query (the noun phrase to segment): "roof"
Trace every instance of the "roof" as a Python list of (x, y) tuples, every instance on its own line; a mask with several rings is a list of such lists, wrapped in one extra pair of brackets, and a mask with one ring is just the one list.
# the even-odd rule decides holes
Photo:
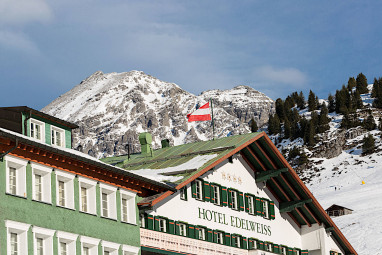
[(352, 211), (354, 210), (338, 205), (334, 204), (333, 205), (326, 209), (326, 211), (335, 210), (338, 208), (342, 209), (346, 209)]
[(67, 127), (72, 128), (70, 129), (75, 129), (79, 127), (78, 125), (72, 123), (55, 117), (42, 112), (31, 108), (26, 106), (16, 106), (14, 107), (0, 107), (0, 109), (16, 112), (30, 112), (41, 117), (52, 121), (60, 124)]
[[(240, 154), (256, 175), (268, 176), (267, 183), (267, 187), (279, 203), (283, 203), (287, 205), (299, 205), (286, 212), (298, 226), (316, 224), (323, 225), (327, 231), (331, 231), (333, 236), (343, 248), (347, 254), (357, 254), (354, 249), (299, 177), (269, 138), (264, 132), (227, 137), (210, 141), (205, 141), (154, 150), (152, 156), (146, 156), (139, 154), (133, 154), (129, 160), (127, 155), (123, 156), (103, 159), (104, 163), (110, 163), (133, 172), (143, 174), (154, 173), (155, 178), (163, 176), (170, 178), (172, 176), (171, 182), (176, 184), (176, 190), (181, 188), (215, 167), (235, 154)], [(142, 206), (153, 206), (172, 194), (172, 191), (167, 191), (159, 196), (144, 200), (138, 204)], [(188, 169), (184, 166), (190, 166)]]
[[(149, 179), (117, 167), (109, 164), (104, 163), (101, 161), (88, 155), (73, 149), (65, 148), (52, 145), (49, 145), (37, 140), (23, 135), (15, 132), (0, 128), (0, 137), (9, 138), (16, 141), (16, 148), (18, 144), (25, 144), (47, 151), (74, 159), (111, 172), (133, 179), (148, 183), (153, 186), (159, 188), (162, 192), (165, 191), (170, 190), (174, 191), (174, 188), (166, 184)], [(1, 157), (5, 155), (0, 154)], [(0, 143), (1, 146), (1, 140)]]

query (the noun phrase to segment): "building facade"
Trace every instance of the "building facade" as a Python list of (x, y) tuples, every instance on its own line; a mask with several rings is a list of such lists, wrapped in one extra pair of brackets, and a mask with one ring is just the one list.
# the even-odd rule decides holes
[(170, 190), (168, 186), (103, 163), (92, 157), (71, 149), (71, 130), (77, 126), (27, 107), (12, 107), (10, 108), (0, 108), (0, 244), (0, 254), (9, 255), (81, 255), (127, 255), (140, 254), (140, 238), (139, 217), (137, 205), (138, 197), (146, 197)]
[(136, 172), (158, 180), (170, 182), (176, 188), (176, 192), (168, 191), (158, 195), (146, 198), (139, 202), (141, 217), (141, 234), (142, 254), (150, 255), (155, 254), (255, 254), (268, 255), (272, 254), (299, 255), (305, 254), (318, 255), (358, 254), (350, 244), (269, 139), (264, 133), (254, 133), (171, 147), (166, 142), (164, 148), (153, 151), (149, 145), (151, 138), (148, 133), (139, 137), (145, 153), (123, 157), (108, 158), (104, 161)]

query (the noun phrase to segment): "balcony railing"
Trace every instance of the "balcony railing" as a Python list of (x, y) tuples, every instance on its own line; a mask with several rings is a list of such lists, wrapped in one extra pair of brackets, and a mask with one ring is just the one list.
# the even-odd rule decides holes
[[(169, 234), (146, 229), (140, 228), (141, 238), (141, 245), (146, 247), (155, 248), (168, 251), (190, 254), (205, 255), (249, 255), (248, 250), (241, 249), (218, 244), (190, 238), (186, 237)], [(251, 250), (251, 254), (262, 254)]]

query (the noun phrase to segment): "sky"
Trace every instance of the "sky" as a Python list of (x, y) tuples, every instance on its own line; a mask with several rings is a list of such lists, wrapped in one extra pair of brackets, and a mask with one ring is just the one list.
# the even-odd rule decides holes
[(238, 85), (248, 85), (274, 99), (283, 98), (295, 91), (302, 91), (307, 94), (310, 89), (321, 98), (325, 98), (347, 83), (349, 77), (364, 73), (371, 84), (375, 77), (382, 77), (382, 1), (325, 1), (256, 1), (194, 0), (190, 1), (136, 0), (110, 0), (106, 1), (90, 0), (48, 0), (0, 0), (0, 106), (26, 105), (39, 110), (98, 70), (108, 73), (140, 70), (161, 80), (175, 83), (191, 93), (198, 94), (207, 89), (229, 89)]

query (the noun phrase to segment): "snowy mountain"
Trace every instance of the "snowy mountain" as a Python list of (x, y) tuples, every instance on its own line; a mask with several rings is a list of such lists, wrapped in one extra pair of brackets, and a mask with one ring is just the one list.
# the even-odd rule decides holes
[(187, 122), (186, 115), (212, 98), (215, 118), (216, 136), (220, 137), (249, 132), (249, 121), (254, 118), (260, 126), (268, 120), (269, 114), (274, 111), (274, 104), (273, 100), (252, 88), (245, 86), (238, 86), (229, 90), (213, 90), (204, 92), (198, 96), (185, 91), (175, 84), (162, 81), (142, 72), (136, 71), (105, 74), (98, 71), (42, 109), (42, 111), (52, 115), (78, 124), (80, 128), (74, 132), (74, 148), (96, 157), (102, 157), (127, 153), (126, 145), (129, 141), (132, 145), (132, 152), (140, 151), (140, 146), (138, 140), (138, 134), (146, 131), (152, 133), (154, 148), (160, 146), (161, 140), (167, 138), (175, 145), (212, 138), (212, 128), (209, 122)]

